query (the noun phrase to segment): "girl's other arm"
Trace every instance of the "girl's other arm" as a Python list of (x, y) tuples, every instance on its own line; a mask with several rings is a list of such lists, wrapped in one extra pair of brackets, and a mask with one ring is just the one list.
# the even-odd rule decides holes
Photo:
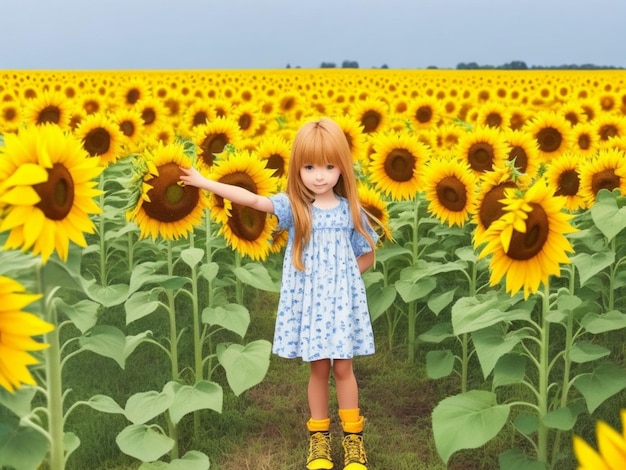
[(184, 184), (197, 187), (211, 192), (234, 203), (246, 206), (260, 211), (272, 213), (274, 209), (271, 200), (267, 197), (258, 195), (244, 188), (211, 180), (203, 176), (199, 171), (192, 167), (188, 168), (180, 167), (183, 174), (180, 179)]
[(373, 264), (375, 260), (375, 253), (373, 250), (362, 255), (357, 258), (357, 263), (361, 274), (368, 270)]

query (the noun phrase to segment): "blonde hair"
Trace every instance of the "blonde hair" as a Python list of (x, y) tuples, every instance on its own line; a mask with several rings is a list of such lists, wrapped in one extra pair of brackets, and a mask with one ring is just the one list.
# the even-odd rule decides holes
[(335, 194), (347, 198), (355, 230), (364, 236), (374, 250), (375, 246), (372, 236), (367, 232), (361, 217), (361, 207), (358, 196), (356, 179), (353, 166), (353, 160), (347, 139), (341, 127), (334, 121), (327, 117), (323, 117), (318, 120), (305, 123), (296, 133), (291, 151), (287, 181), (286, 191), (291, 203), (294, 220), (295, 235), (293, 242), (293, 264), (295, 268), (301, 270), (305, 269), (302, 259), (303, 250), (310, 240), (312, 224), (312, 204), (314, 200), (314, 195), (310, 193), (304, 184), (300, 176), (300, 170), (305, 165), (334, 165), (339, 169), (341, 175), (334, 189)]

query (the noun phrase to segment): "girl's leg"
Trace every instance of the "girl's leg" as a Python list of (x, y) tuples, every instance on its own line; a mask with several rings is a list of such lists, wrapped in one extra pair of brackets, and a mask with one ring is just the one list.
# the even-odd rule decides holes
[(359, 399), (358, 394), (358, 386), (353, 369), (352, 359), (335, 359), (333, 362), (333, 370), (335, 379), (338, 403), (340, 409), (356, 409), (359, 407), (358, 403)]
[(308, 387), (308, 399), (311, 416), (314, 419), (319, 420), (328, 418), (329, 385), (330, 363), (329, 359), (314, 361), (310, 363), (311, 372)]

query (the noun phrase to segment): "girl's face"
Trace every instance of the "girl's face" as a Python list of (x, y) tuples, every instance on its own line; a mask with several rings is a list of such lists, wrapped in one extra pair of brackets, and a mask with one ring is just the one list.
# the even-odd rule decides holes
[(333, 189), (337, 183), (341, 174), (339, 168), (331, 164), (320, 165), (306, 164), (300, 168), (300, 176), (305, 187), (313, 194), (317, 197), (333, 194)]

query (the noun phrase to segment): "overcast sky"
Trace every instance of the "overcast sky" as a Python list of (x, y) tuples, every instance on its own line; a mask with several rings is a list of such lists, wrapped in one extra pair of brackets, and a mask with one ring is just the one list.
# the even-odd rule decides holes
[(525, 62), (529, 67), (588, 63), (599, 65), (626, 67), (626, 0), (241, 0), (1, 0), (2, 24), (0, 28), (0, 69), (87, 70), (154, 69), (282, 69), (286, 67), (318, 68), (322, 62), (332, 62), (340, 66), (344, 60), (356, 61), (360, 68), (380, 67), (417, 69), (429, 67), (454, 68), (461, 62), (475, 62), (482, 65), (500, 65), (516, 60)]

